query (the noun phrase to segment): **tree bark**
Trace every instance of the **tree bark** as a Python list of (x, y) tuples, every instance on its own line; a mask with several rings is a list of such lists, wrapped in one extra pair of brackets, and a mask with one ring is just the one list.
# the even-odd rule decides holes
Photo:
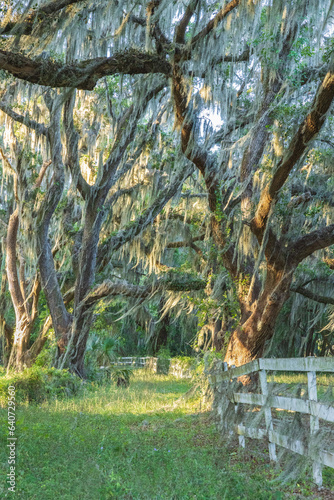
[[(311, 141), (321, 129), (334, 96), (334, 84), (333, 61), (329, 64), (328, 71), (316, 94), (309, 113), (299, 128), (274, 171), (272, 177), (262, 189), (257, 207), (254, 206), (252, 179), (268, 142), (268, 127), (274, 119), (270, 113), (270, 107), (282, 86), (285, 63), (297, 32), (296, 26), (292, 23), (285, 36), (280, 54), (280, 63), (276, 78), (271, 81), (266, 63), (263, 61), (263, 90), (264, 95), (251, 136), (250, 143), (244, 153), (240, 170), (240, 182), (246, 183), (246, 187), (241, 194), (241, 210), (243, 223), (249, 227), (259, 242), (262, 260), (265, 260), (266, 276), (263, 288), (257, 275), (255, 258), (246, 259), (238, 265), (233, 246), (227, 237), (226, 224), (229, 215), (228, 211), (223, 213), (223, 201), (226, 194), (219, 181), (221, 173), (216, 165), (212, 163), (209, 152), (199, 148), (196, 142), (196, 114), (188, 109), (188, 98), (189, 90), (182, 72), (182, 51), (174, 56), (172, 78), (172, 89), (174, 101), (176, 123), (181, 129), (181, 146), (186, 157), (193, 162), (202, 174), (207, 188), (209, 207), (212, 213), (212, 234), (224, 266), (236, 282), (241, 317), (239, 326), (231, 335), (225, 359), (231, 365), (242, 365), (262, 355), (266, 341), (272, 337), (277, 317), (289, 294), (293, 273), (299, 262), (315, 251), (332, 244), (334, 232), (333, 225), (315, 231), (294, 241), (288, 242), (284, 234), (279, 238), (271, 226), (267, 227), (274, 202), (289, 175)], [(185, 32), (184, 24), (187, 20), (184, 16), (175, 32)], [(247, 275), (254, 276), (253, 283), (242, 286), (242, 282)], [(185, 43), (181, 36), (178, 43)]]
[(269, 267), (263, 291), (255, 302), (251, 306), (252, 313), (247, 318), (241, 318), (240, 325), (233, 333), (230, 339), (225, 357), (225, 361), (230, 365), (234, 365), (238, 366), (251, 361), (262, 356), (265, 344), (273, 336), (276, 321), (281, 310), (289, 296), (294, 267), (287, 271), (286, 269), (279, 270)]
[(32, 326), (31, 318), (28, 312), (28, 308), (21, 289), (17, 271), (16, 251), (17, 241), (17, 233), (19, 225), (19, 210), (17, 207), (10, 217), (8, 225), (6, 245), (6, 266), (9, 290), (14, 308), (16, 321), (13, 341), (7, 367), (7, 372), (11, 369), (21, 370), (23, 367), (24, 355), (27, 349), (30, 337)]

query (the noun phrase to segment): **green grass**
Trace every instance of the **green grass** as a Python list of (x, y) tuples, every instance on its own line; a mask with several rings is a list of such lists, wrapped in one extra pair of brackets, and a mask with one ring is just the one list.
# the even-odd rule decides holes
[(244, 455), (227, 445), (217, 433), (208, 413), (201, 408), (198, 398), (178, 400), (191, 386), (190, 382), (163, 375), (151, 375), (138, 370), (128, 390), (113, 386), (88, 388), (81, 396), (39, 404), (21, 404), (17, 410), (17, 490), (15, 494), (7, 491), (5, 478), (8, 471), (6, 409), (0, 410), (0, 459), (1, 465), (0, 498), (40, 499), (89, 500), (125, 499), (132, 500), (185, 500), (189, 499), (206, 500), (222, 499), (275, 500), (294, 497), (291, 488), (280, 492), (279, 484), (272, 486), (268, 481), (273, 475), (267, 456), (260, 458), (248, 452)]
[[(283, 372), (276, 372), (273, 376), (273, 372), (269, 372), (268, 377), (268, 381), (279, 383), (290, 384), (307, 384), (307, 373)], [(321, 387), (322, 386), (328, 387), (334, 385), (334, 376), (330, 373), (317, 373), (317, 385)]]

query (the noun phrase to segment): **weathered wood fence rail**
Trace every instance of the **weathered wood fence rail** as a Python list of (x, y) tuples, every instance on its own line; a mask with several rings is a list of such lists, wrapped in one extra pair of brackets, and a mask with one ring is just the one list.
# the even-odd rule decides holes
[(167, 373), (175, 376), (179, 378), (192, 378), (192, 372), (191, 368), (183, 366), (181, 362), (177, 359), (170, 358), (144, 357), (120, 357), (117, 361), (118, 364), (127, 366), (131, 366), (139, 368), (145, 368), (150, 370), (156, 373)]
[(118, 364), (129, 366), (141, 367), (143, 368), (155, 361), (156, 363), (157, 358), (151, 357), (119, 357), (117, 360)]
[[(334, 373), (334, 358), (319, 358), (310, 357), (306, 358), (274, 359), (259, 359), (239, 367), (228, 368), (226, 363), (218, 361), (214, 369), (209, 372), (209, 381), (215, 395), (214, 405), (218, 415), (223, 421), (223, 407), (226, 407), (226, 400), (224, 404), (223, 399), (227, 397), (234, 406), (237, 414), (239, 405), (252, 405), (264, 408), (265, 428), (246, 426), (241, 422), (234, 425), (232, 431), (237, 433), (240, 447), (245, 447), (245, 437), (256, 439), (268, 438), (270, 460), (277, 461), (276, 447), (277, 445), (309, 458), (313, 461), (313, 479), (318, 486), (322, 486), (322, 464), (334, 468), (334, 453), (319, 448), (313, 444), (320, 428), (320, 419), (334, 424), (334, 407), (329, 405), (318, 402), (317, 379), (317, 372)], [(307, 399), (277, 396), (270, 394), (267, 376), (267, 371), (274, 372), (307, 372)], [(274, 428), (272, 414), (272, 409), (291, 411), (309, 415), (309, 440), (293, 439), (289, 434), (283, 435)], [(232, 392), (235, 385), (234, 380), (258, 372), (260, 393)], [(219, 403), (219, 397), (223, 402)]]

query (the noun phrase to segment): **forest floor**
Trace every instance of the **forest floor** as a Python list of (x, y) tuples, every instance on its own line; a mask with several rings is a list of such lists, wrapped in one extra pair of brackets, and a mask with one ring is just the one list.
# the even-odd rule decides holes
[[(7, 491), (6, 476), (8, 472), (7, 427), (7, 409), (0, 410), (0, 464), (0, 497), (31, 500), (106, 500), (110, 499), (129, 500), (235, 500), (239, 499), (256, 500), (280, 500), (293, 498), (334, 499), (334, 494), (327, 488), (318, 493), (310, 482), (311, 473), (307, 470), (299, 481), (282, 486), (277, 478), (281, 470), (273, 469), (264, 446), (247, 446), (246, 452), (240, 452), (234, 442), (227, 443), (217, 432), (208, 412), (201, 404), (198, 396), (182, 397), (191, 387), (191, 382), (169, 376), (148, 374), (143, 371), (137, 371), (129, 389), (117, 388), (113, 385), (93, 387), (89, 385), (80, 396), (39, 404), (21, 404), (17, 409), (16, 433), (17, 437), (16, 493)], [(334, 471), (324, 468), (324, 484), (334, 490)]]

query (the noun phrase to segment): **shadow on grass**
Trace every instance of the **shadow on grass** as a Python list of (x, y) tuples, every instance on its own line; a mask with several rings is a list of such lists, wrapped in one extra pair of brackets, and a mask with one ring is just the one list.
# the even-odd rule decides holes
[(262, 477), (250, 478), (243, 472), (230, 467), (230, 458), (209, 420), (208, 413), (193, 416), (181, 411), (156, 414), (144, 413), (136, 415), (127, 412), (117, 416), (106, 414), (72, 411), (64, 409), (39, 408), (35, 406), (26, 408), (17, 429), (18, 437), (18, 498), (47, 500), (52, 498), (77, 499), (175, 499), (226, 499), (230, 500), (242, 498), (265, 500), (273, 498), (271, 488), (264, 484)]
[[(228, 445), (216, 431), (208, 412), (199, 412), (199, 401), (195, 398), (177, 401), (190, 387), (191, 383), (158, 375), (148, 380), (141, 376), (135, 378), (129, 389), (118, 389), (112, 386), (100, 387), (69, 400), (48, 402), (38, 405), (22, 405), (17, 411), (17, 494), (9, 496), (2, 485), (1, 498), (15, 498), (45, 500), (54, 499), (77, 500), (105, 500), (109, 499), (130, 500), (210, 500), (219, 499), (276, 500), (284, 498), (278, 486), (274, 487), (268, 483), (269, 464), (267, 460), (248, 460)], [(5, 446), (0, 447), (0, 461), (5, 465), (7, 460)], [(1, 421), (5, 421), (6, 414), (4, 410), (0, 413)], [(2, 444), (6, 444), (6, 431), (1, 436)], [(4, 478), (7, 471), (5, 466), (2, 471)]]

